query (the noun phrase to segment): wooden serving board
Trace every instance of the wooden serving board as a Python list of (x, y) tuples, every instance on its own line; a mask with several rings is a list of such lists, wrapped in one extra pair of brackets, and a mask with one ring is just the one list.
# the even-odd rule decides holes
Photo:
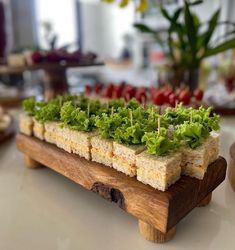
[(210, 200), (212, 191), (225, 179), (226, 171), (226, 162), (224, 158), (220, 157), (208, 167), (208, 170), (203, 180), (183, 176), (165, 192), (159, 191), (132, 178), (109, 167), (94, 162), (88, 161), (76, 155), (68, 153), (54, 145), (45, 142), (38, 139), (21, 134), (17, 134), (17, 147), (25, 156), (27, 167), (37, 167), (39, 163), (52, 169), (79, 184), (87, 189), (97, 193), (104, 198), (112, 202), (116, 202), (122, 209), (138, 218), (139, 222), (140, 232), (148, 239), (157, 242), (163, 242), (170, 239), (174, 235), (176, 224), (194, 208), (200, 205), (207, 205)]

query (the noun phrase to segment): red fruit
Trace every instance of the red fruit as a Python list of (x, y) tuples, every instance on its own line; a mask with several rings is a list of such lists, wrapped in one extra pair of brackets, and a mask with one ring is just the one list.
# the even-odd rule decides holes
[(163, 92), (164, 94), (166, 104), (167, 103), (169, 103), (169, 97), (172, 93), (173, 95), (173, 90), (169, 88), (167, 89)]
[(80, 60), (82, 56), (82, 54), (80, 50), (79, 49), (69, 54), (69, 61), (74, 62), (76, 62)]
[(85, 86), (85, 91), (86, 95), (90, 95), (92, 91), (92, 86), (88, 84), (86, 85)]
[(179, 96), (182, 91), (182, 89), (181, 88), (177, 88), (175, 91), (175, 94), (176, 98), (179, 98)]
[(188, 105), (190, 103), (191, 95), (190, 91), (186, 89), (182, 91), (180, 92), (182, 93), (180, 93), (178, 98), (180, 102), (181, 102), (185, 105)]
[(137, 88), (136, 92), (135, 97), (140, 103), (145, 103), (147, 98), (146, 89), (143, 87), (139, 87), (141, 88)]
[(194, 92), (194, 96), (196, 100), (201, 101), (203, 97), (203, 93), (204, 95), (203, 91), (204, 90), (202, 90), (198, 88), (198, 90), (197, 88)]
[(126, 86), (126, 87), (123, 92), (124, 97), (127, 101), (134, 97), (135, 97), (136, 89), (136, 88), (130, 85)]
[(110, 84), (105, 88), (104, 92), (104, 96), (108, 98), (112, 98), (113, 96), (114, 89), (114, 85), (112, 83)]
[(163, 105), (165, 100), (165, 97), (163, 92), (161, 91), (157, 91), (154, 95), (153, 100), (154, 104), (159, 105)]
[(98, 82), (95, 84), (94, 90), (95, 88), (95, 93), (98, 94), (100, 94), (103, 88), (104, 87), (102, 83)]
[(114, 96), (117, 98), (118, 98), (122, 97), (123, 91), (124, 89), (122, 85), (117, 85), (119, 86), (115, 86), (114, 92)]
[(171, 95), (170, 93), (169, 99), (169, 103), (171, 107), (175, 107), (176, 105), (177, 99), (175, 94), (173, 92)]
[(36, 51), (31, 54), (31, 59), (33, 63), (39, 63), (43, 61), (43, 55), (38, 51)]
[(61, 58), (58, 52), (54, 50), (50, 51), (48, 51), (45, 58), (47, 62), (52, 62), (50, 63), (58, 62), (62, 59)]

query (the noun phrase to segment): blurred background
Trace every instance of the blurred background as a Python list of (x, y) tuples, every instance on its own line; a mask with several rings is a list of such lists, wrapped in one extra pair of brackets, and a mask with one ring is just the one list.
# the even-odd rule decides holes
[[(142, 2), (142, 10), (139, 1), (61, 0), (0, 0), (0, 55), (1, 59), (0, 74), (0, 105), (14, 105), (27, 96), (45, 96), (49, 98), (57, 93), (68, 91), (76, 93), (84, 91), (87, 84), (87, 92), (99, 82), (105, 85), (124, 83), (133, 86), (155, 88), (169, 86), (177, 87), (188, 86), (192, 93), (197, 89), (203, 90), (204, 101), (217, 107), (235, 109), (235, 91), (234, 50), (235, 18), (233, 14), (235, 7), (235, 2), (231, 0), (220, 0), (188, 1), (190, 13), (194, 20), (191, 26), (185, 23), (185, 5), (183, 0), (151, 0)], [(63, 64), (63, 69), (49, 68), (56, 63)], [(187, 36), (186, 41), (180, 41), (181, 37)], [(62, 60), (57, 60), (59, 55), (63, 54)], [(175, 14), (177, 19), (175, 24), (173, 19)], [(77, 61), (71, 61), (71, 57), (76, 58)], [(194, 30), (187, 29), (193, 26)], [(74, 64), (69, 66), (68, 62)], [(196, 41), (195, 46), (192, 41)]]

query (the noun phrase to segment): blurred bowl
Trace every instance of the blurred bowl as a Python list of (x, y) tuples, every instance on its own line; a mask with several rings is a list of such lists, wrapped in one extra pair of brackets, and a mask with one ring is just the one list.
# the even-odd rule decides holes
[(228, 177), (232, 187), (235, 192), (235, 142), (230, 148), (230, 161), (229, 166)]

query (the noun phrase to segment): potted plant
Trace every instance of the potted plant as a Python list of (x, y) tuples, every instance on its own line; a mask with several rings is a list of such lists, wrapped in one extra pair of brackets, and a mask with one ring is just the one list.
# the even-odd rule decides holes
[[(183, 82), (187, 84), (192, 91), (198, 87), (199, 73), (200, 65), (204, 59), (218, 54), (232, 48), (235, 48), (235, 24), (229, 21), (219, 22), (220, 13), (220, 9), (214, 12), (208, 22), (202, 22), (196, 13), (192, 11), (191, 7), (202, 3), (204, 1), (198, 1), (190, 2), (185, 0), (183, 6), (178, 7), (173, 14), (169, 13), (166, 8), (160, 5), (160, 10), (164, 18), (168, 21), (169, 25), (167, 31), (167, 35), (165, 39), (162, 39), (161, 33), (149, 27), (143, 23), (134, 23), (135, 28), (142, 32), (148, 33), (154, 36), (155, 40), (161, 45), (170, 63), (170, 68), (173, 73), (172, 85), (176, 86)], [(221, 25), (232, 26), (234, 30), (228, 31), (225, 35), (218, 37), (215, 41), (213, 36), (216, 30)], [(140, 5), (142, 6), (142, 11), (147, 8), (148, 1), (140, 1)], [(105, 0), (112, 3), (115, 0)], [(125, 1), (125, 6), (127, 5), (129, 1)]]

